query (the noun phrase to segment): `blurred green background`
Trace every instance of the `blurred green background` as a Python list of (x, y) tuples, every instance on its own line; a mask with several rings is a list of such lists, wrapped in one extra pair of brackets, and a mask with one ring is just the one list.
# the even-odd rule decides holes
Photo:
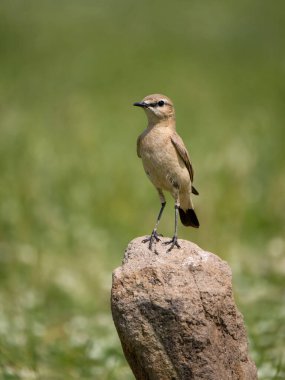
[[(260, 379), (285, 379), (285, 295), (284, 291), (285, 259), (285, 175), (284, 171), (285, 111), (285, 3), (281, 1), (165, 1), (99, 0), (67, 1), (3, 0), (0, 5), (0, 373), (1, 379), (78, 379), (127, 380), (133, 377), (124, 359), (111, 316), (109, 302), (112, 270), (120, 265), (125, 248), (131, 239), (151, 232), (159, 207), (158, 197), (145, 175), (136, 153), (136, 138), (146, 126), (146, 116), (131, 105), (151, 93), (158, 92), (171, 96), (176, 106), (178, 130), (189, 149), (196, 173), (195, 185), (201, 193), (194, 201), (202, 227), (197, 231), (179, 226), (179, 237), (191, 240), (228, 261), (232, 268), (236, 302), (244, 315), (249, 336), (251, 354), (258, 367)], [(159, 231), (167, 236), (173, 235), (173, 204), (170, 197)]]

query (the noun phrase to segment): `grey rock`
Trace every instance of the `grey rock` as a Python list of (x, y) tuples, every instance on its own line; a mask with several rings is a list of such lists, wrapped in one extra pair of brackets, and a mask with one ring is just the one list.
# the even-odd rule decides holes
[(111, 300), (113, 319), (119, 335), (125, 356), (137, 380), (197, 380), (253, 380), (258, 378), (255, 365), (249, 356), (247, 337), (241, 313), (238, 311), (233, 298), (231, 270), (227, 264), (214, 254), (205, 251), (189, 241), (179, 240), (182, 249), (173, 249), (169, 254), (162, 242), (168, 239), (163, 238), (161, 243), (157, 243), (155, 252), (150, 251), (147, 244), (142, 243), (143, 238), (138, 238), (130, 242), (126, 250), (122, 266), (114, 270)]

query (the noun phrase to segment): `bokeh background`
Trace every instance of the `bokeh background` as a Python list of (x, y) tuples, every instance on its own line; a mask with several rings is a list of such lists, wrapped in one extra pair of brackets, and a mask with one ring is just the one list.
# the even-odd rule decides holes
[[(195, 169), (195, 185), (201, 192), (195, 203), (201, 226), (198, 231), (180, 226), (179, 237), (191, 240), (228, 261), (232, 268), (236, 302), (244, 315), (249, 337), (251, 354), (258, 367), (260, 379), (285, 379), (285, 296), (284, 292), (285, 258), (285, 175), (284, 171), (285, 155), (285, 3), (281, 1), (190, 1), (76, 0), (4, 1), (0, 6), (0, 379), (72, 379), (129, 380), (133, 377), (124, 359), (111, 316), (109, 302), (112, 270), (120, 265), (126, 245), (133, 238), (151, 232), (159, 207), (158, 197), (145, 175), (136, 153), (136, 138), (146, 126), (145, 114), (131, 105), (149, 93), (158, 92), (171, 96), (176, 106), (178, 130), (188, 147)], [(165, 236), (173, 235), (173, 204), (170, 197), (160, 229)]]

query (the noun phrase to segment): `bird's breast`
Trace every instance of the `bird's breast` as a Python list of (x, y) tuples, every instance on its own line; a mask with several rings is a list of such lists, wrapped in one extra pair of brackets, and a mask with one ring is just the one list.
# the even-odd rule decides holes
[(183, 162), (182, 163), (178, 156), (176, 150), (171, 141), (171, 135), (163, 133), (149, 133), (142, 137), (140, 143), (140, 153), (145, 171), (154, 185), (158, 188), (164, 189), (172, 192), (173, 187), (183, 187), (189, 180), (189, 174)]
[(174, 148), (171, 143), (169, 136), (152, 133), (153, 134), (148, 134), (142, 138), (140, 150), (141, 156), (143, 163), (151, 163), (156, 165), (162, 165), (167, 164), (172, 157), (174, 153)]

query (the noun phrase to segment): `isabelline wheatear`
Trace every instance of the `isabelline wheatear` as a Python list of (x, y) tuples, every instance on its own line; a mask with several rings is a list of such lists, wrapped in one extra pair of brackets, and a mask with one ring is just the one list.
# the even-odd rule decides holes
[(134, 106), (142, 107), (145, 111), (148, 119), (148, 126), (138, 138), (137, 143), (137, 154), (142, 160), (145, 172), (157, 190), (161, 201), (161, 206), (154, 229), (149, 237), (143, 240), (144, 243), (148, 242), (151, 250), (154, 241), (160, 241), (157, 233), (157, 229), (166, 203), (163, 190), (170, 192), (175, 201), (175, 230), (173, 238), (164, 244), (171, 244), (168, 251), (172, 250), (174, 246), (179, 247), (177, 233), (177, 220), (179, 211), (181, 222), (186, 226), (199, 227), (199, 222), (194, 210), (191, 193), (198, 195), (198, 191), (194, 188), (193, 184), (194, 171), (189, 156), (188, 152), (181, 138), (176, 132), (175, 113), (172, 101), (166, 96), (159, 94), (147, 95), (141, 102), (134, 103)]

